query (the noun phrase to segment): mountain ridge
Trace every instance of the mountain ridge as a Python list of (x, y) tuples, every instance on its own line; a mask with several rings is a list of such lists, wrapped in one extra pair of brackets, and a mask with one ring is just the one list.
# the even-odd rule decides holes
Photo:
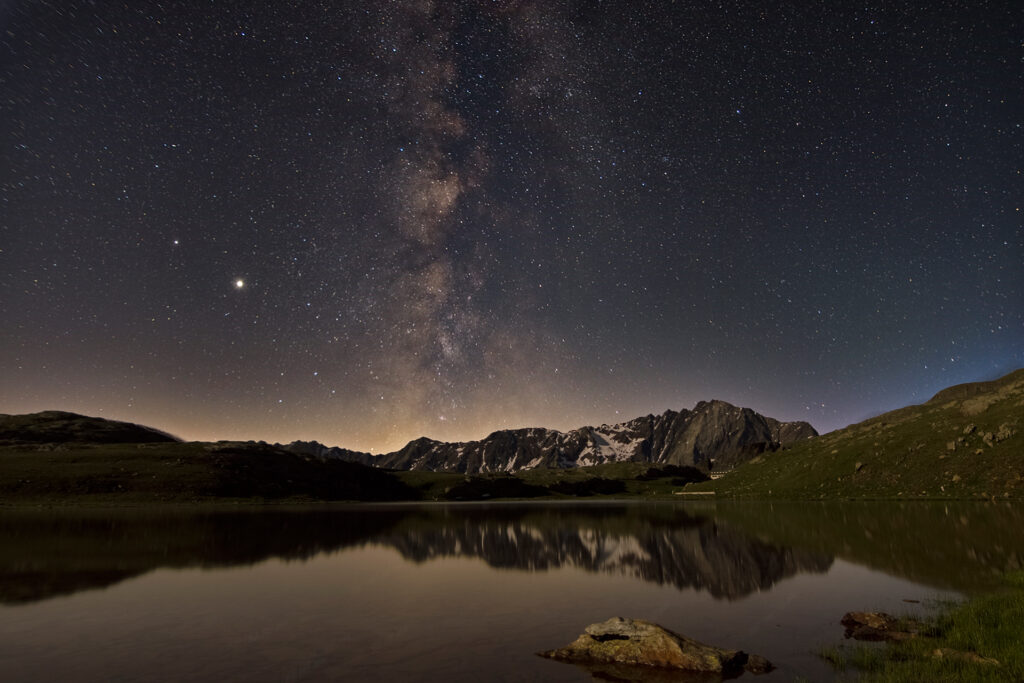
[(540, 467), (564, 469), (616, 462), (639, 462), (695, 467), (706, 472), (729, 469), (766, 451), (773, 451), (818, 434), (809, 423), (801, 421), (783, 422), (721, 400), (699, 401), (692, 410), (667, 410), (659, 415), (650, 414), (612, 425), (585, 426), (565, 432), (539, 427), (498, 430), (479, 440), (459, 442), (442, 442), (424, 436), (413, 440), (397, 451), (378, 455), (336, 447), (328, 447), (317, 442), (295, 441), (280, 447), (293, 452), (325, 458), (334, 458), (380, 468), (398, 470), (451, 471), (469, 474), (496, 472), (512, 472)]

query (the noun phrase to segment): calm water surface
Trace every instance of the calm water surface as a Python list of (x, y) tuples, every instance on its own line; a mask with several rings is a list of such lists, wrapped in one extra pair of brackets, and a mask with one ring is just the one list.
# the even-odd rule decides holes
[(226, 681), (587, 681), (592, 677), (580, 668), (539, 658), (532, 653), (570, 643), (589, 623), (620, 615), (648, 619), (707, 643), (763, 654), (780, 668), (757, 681), (829, 680), (833, 673), (813, 652), (842, 640), (841, 616), (848, 610), (927, 611), (934, 601), (990, 588), (1003, 571), (1019, 568), (1024, 557), (1024, 509), (984, 504), (594, 504), (394, 506), (196, 512), (144, 510), (0, 511), (0, 670), (4, 681)]

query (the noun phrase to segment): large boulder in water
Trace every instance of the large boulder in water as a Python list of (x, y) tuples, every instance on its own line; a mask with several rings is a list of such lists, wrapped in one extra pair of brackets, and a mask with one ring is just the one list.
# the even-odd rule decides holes
[(746, 667), (758, 674), (772, 669), (772, 665), (762, 658), (734, 650), (726, 650), (701, 643), (644, 620), (616, 617), (603, 622), (589, 625), (575, 641), (559, 649), (537, 653), (541, 656), (582, 665), (586, 667), (608, 665), (624, 665), (727, 675), (739, 673)]

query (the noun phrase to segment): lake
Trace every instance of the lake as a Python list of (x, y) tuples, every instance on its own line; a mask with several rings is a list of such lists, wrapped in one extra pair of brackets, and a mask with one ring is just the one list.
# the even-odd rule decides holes
[(4, 681), (487, 681), (588, 681), (592, 676), (576, 666), (538, 658), (535, 652), (568, 644), (590, 623), (616, 616), (643, 618), (704, 642), (764, 655), (779, 667), (757, 681), (830, 680), (832, 670), (814, 653), (842, 641), (841, 615), (854, 609), (919, 614), (934, 609), (934, 602), (992, 588), (1002, 572), (1020, 568), (1024, 559), (1024, 508), (1002, 503), (713, 503), (571, 502), (317, 507), (313, 508), (0, 510), (0, 670)]

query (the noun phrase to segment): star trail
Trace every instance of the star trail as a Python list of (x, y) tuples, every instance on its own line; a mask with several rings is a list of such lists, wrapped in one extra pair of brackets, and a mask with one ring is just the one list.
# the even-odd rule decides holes
[(446, 440), (479, 438), (499, 428), (609, 423), (717, 397), (783, 420), (806, 419), (823, 432), (927, 397), (950, 384), (993, 378), (1024, 364), (1021, 11), (1014, 3), (820, 3), (487, 1), (70, 3), (17, 0), (0, 6), (0, 413), (60, 409), (149, 424), (189, 439), (308, 439), (379, 453), (423, 435)]

